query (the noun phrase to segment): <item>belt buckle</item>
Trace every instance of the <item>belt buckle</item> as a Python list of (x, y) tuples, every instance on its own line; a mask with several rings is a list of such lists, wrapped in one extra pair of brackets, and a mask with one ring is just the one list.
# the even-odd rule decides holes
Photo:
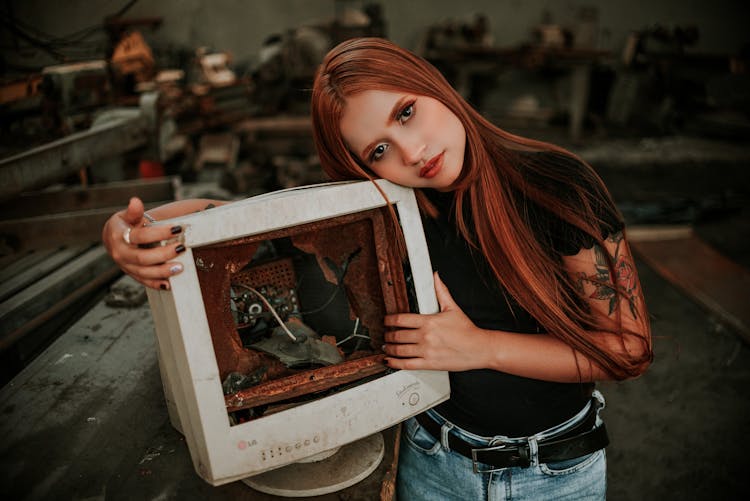
[[(504, 443), (483, 448), (471, 448), (473, 473), (489, 473), (501, 470), (507, 468), (509, 466), (484, 469), (479, 468), (479, 462), (476, 455), (480, 452), (502, 450), (509, 447), (510, 444)], [(512, 465), (511, 466), (526, 467), (531, 466), (530, 455), (530, 451), (522, 445), (518, 445), (518, 450), (519, 454), (517, 463)]]

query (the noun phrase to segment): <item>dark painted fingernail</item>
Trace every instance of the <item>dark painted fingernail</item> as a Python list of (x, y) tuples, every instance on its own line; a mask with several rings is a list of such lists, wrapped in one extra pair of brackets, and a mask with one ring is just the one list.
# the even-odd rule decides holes
[(180, 244), (175, 249), (175, 250), (177, 253), (181, 253), (185, 251), (186, 249), (184, 245)]
[(170, 231), (171, 231), (171, 234), (177, 234), (181, 232), (182, 231), (182, 227), (178, 225), (179, 226), (173, 226)]
[(164, 283), (160, 284), (160, 286), (159, 286), (161, 290), (167, 290), (167, 288), (166, 284), (162, 284)]

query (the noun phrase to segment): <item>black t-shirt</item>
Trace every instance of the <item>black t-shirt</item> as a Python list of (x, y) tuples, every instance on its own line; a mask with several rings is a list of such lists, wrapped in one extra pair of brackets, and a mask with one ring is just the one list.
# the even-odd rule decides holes
[[(482, 436), (504, 435), (513, 437), (530, 435), (560, 423), (571, 417), (585, 405), (593, 388), (593, 383), (557, 383), (526, 378), (488, 369), (450, 372), (451, 398), (436, 408), (439, 413), (462, 428)], [(484, 257), (478, 251), (472, 250), (458, 232), (451, 210), (454, 194), (423, 190), (440, 212), (437, 218), (423, 217), (423, 224), (433, 269), (438, 271), (455, 301), (475, 324), (482, 328), (532, 334), (544, 332), (540, 326), (495, 280)], [(583, 247), (591, 247), (593, 241), (590, 237), (533, 203), (527, 201), (527, 216), (538, 238), (551, 239), (553, 250), (559, 255), (575, 255)], [(601, 215), (607, 226), (602, 228), (603, 236), (621, 230), (623, 225), (611, 211)], [(572, 177), (583, 167), (575, 161), (566, 159), (559, 167), (570, 170)]]

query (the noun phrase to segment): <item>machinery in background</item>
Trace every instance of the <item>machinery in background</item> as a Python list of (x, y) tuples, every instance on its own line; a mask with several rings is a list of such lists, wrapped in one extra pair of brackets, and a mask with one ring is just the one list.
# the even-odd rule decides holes
[(653, 135), (685, 133), (728, 139), (750, 139), (750, 76), (747, 64), (749, 47), (744, 47), (744, 52), (736, 55), (703, 53), (691, 50), (700, 40), (700, 32), (696, 26), (672, 26), (654, 25), (632, 32), (626, 42), (621, 55), (620, 67), (613, 84), (607, 107), (607, 122), (615, 126), (637, 128)]

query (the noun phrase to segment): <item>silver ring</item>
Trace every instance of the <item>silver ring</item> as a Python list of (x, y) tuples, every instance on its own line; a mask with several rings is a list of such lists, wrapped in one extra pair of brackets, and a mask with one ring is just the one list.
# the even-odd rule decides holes
[(130, 236), (131, 231), (132, 229), (133, 228), (129, 227), (124, 231), (123, 236), (123, 240), (127, 243), (125, 244), (131, 245)]

